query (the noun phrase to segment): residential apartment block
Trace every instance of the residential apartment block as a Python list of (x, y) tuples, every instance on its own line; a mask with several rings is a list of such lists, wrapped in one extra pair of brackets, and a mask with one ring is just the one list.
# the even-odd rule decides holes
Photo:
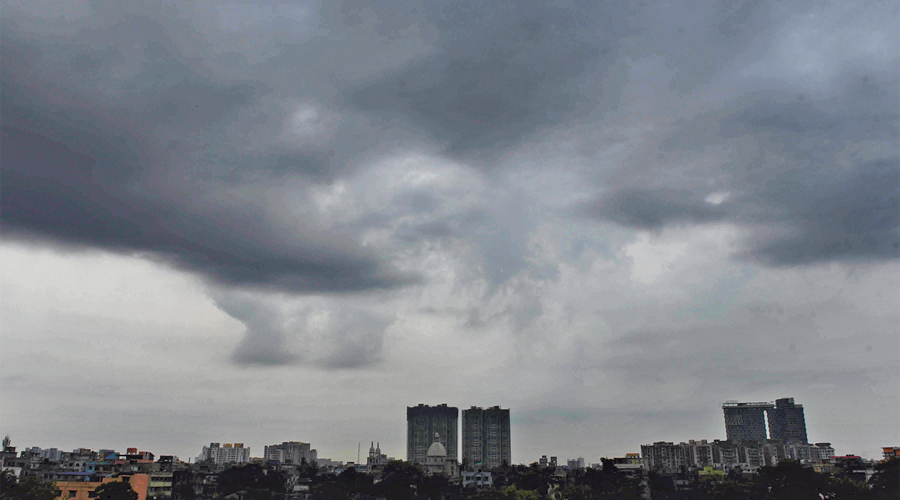
[(511, 459), (510, 442), (510, 411), (496, 406), (485, 409), (473, 406), (462, 412), (462, 458), (465, 468), (469, 470), (488, 470), (492, 468), (501, 466), (504, 462), (510, 463)]
[(435, 433), (439, 436), (439, 441), (446, 449), (448, 459), (458, 460), (458, 422), (459, 410), (455, 407), (450, 407), (445, 404), (434, 406), (420, 404), (414, 407), (407, 407), (407, 423), (408, 427), (407, 442), (407, 461), (425, 466), (427, 451), (435, 439)]
[(201, 453), (196, 459), (198, 462), (205, 461), (209, 461), (216, 464), (237, 463), (248, 463), (250, 460), (250, 447), (243, 447), (243, 443), (227, 443), (223, 446), (216, 442), (212, 442), (209, 447), (203, 446)]
[(738, 442), (715, 440), (710, 442), (706, 440), (697, 441), (691, 440), (683, 443), (660, 442), (641, 446), (641, 456), (646, 468), (667, 472), (676, 472), (684, 468), (701, 468), (710, 466), (722, 469), (739, 466), (750, 471), (763, 466), (771, 466), (785, 460), (793, 460), (808, 464), (819, 463), (830, 460), (834, 453), (834, 448), (828, 443), (811, 444), (770, 440), (761, 442), (753, 441), (742, 441)]
[(310, 443), (290, 441), (275, 445), (264, 446), (264, 459), (268, 462), (277, 462), (283, 464), (300, 464), (304, 462), (311, 463), (316, 460), (314, 454), (315, 450), (311, 449)]

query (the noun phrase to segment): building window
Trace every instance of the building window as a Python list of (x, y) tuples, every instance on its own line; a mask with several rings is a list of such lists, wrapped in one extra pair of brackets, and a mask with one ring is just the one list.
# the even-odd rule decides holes
[(88, 492), (88, 497), (91, 498), (96, 498), (97, 496), (97, 492), (95, 491), (92, 491)]
[(68, 493), (68, 497), (71, 498), (75, 498), (77, 494), (77, 491), (75, 490), (69, 490)]

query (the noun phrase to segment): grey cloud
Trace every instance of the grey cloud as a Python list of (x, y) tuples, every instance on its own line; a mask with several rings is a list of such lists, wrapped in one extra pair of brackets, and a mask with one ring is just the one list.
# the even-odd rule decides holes
[[(204, 157), (207, 134), (216, 134), (221, 120), (255, 98), (256, 91), (247, 85), (218, 82), (192, 69), (173, 55), (159, 25), (139, 19), (110, 31), (127, 34), (126, 40), (145, 35), (145, 59), (133, 80), (121, 83), (117, 97), (104, 100), (104, 93), (82, 88), (99, 76), (100, 58), (72, 77), (69, 86), (49, 90), (40, 82), (57, 77), (52, 67), (42, 67), (53, 54), (17, 38), (16, 29), (4, 29), (3, 64), (2, 221), (9, 236), (40, 237), (116, 251), (144, 254), (224, 284), (294, 291), (353, 291), (390, 288), (414, 282), (414, 277), (403, 275), (363, 248), (352, 234), (344, 234), (308, 218), (289, 228), (271, 219), (261, 198), (250, 204), (236, 198), (230, 203), (210, 202), (237, 180), (254, 180), (253, 166), (238, 156), (221, 162)], [(187, 145), (187, 155), (172, 151), (170, 139)], [(74, 42), (70, 48), (78, 52), (80, 46)]]
[[(611, 188), (588, 209), (593, 216), (629, 227), (654, 230), (674, 224), (699, 224), (725, 222), (737, 225), (744, 232), (744, 245), (735, 256), (778, 267), (836, 261), (895, 260), (900, 254), (900, 167), (895, 153), (900, 133), (900, 99), (884, 90), (897, 78), (880, 74), (879, 80), (839, 75), (830, 98), (800, 98), (780, 92), (744, 97), (715, 111), (672, 123), (670, 134), (658, 144), (660, 153), (653, 158), (660, 165), (644, 165), (624, 174), (626, 183)], [(712, 167), (702, 157), (708, 150), (728, 149), (728, 157)], [(711, 205), (702, 200), (713, 192), (729, 193), (723, 204)], [(670, 158), (682, 166), (667, 167)], [(855, 146), (861, 142), (868, 145), (865, 150)]]
[(334, 300), (328, 302), (317, 300), (298, 303), (285, 297), (273, 296), (254, 296), (243, 292), (225, 289), (213, 289), (211, 295), (222, 310), (245, 325), (245, 337), (233, 352), (232, 359), (238, 364), (256, 366), (276, 366), (298, 364), (312, 365), (325, 369), (357, 369), (381, 362), (384, 335), (393, 318), (356, 305)]
[[(900, 158), (867, 162), (836, 178), (823, 182), (823, 189), (797, 197), (798, 191), (787, 187), (776, 199), (780, 206), (775, 205), (783, 219), (781, 226), (757, 232), (750, 240), (750, 248), (745, 251), (745, 255), (775, 265), (795, 265), (823, 261), (846, 260), (871, 260), (896, 259), (900, 254)], [(772, 183), (768, 190), (779, 190), (776, 183)]]
[(659, 229), (666, 225), (676, 223), (702, 223), (722, 220), (726, 214), (723, 208), (692, 197), (688, 194), (670, 190), (629, 189), (613, 193), (601, 199), (585, 209), (588, 214), (600, 218), (607, 219), (619, 224), (640, 229)]
[(434, 136), (450, 155), (461, 156), (507, 148), (535, 131), (590, 112), (597, 103), (592, 95), (579, 87), (578, 80), (587, 71), (593, 71), (614, 47), (615, 25), (602, 8), (561, 4), (524, 6), (520, 3), (438, 2), (428, 8), (431, 20), (441, 31), (436, 51), (423, 59), (349, 92), (348, 100), (365, 111), (388, 117), (397, 116), (410, 120)]

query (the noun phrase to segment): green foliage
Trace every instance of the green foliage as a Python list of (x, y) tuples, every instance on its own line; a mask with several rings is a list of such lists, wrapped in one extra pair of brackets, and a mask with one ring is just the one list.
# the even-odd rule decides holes
[(375, 487), (376, 493), (389, 499), (402, 499), (409, 498), (411, 489), (418, 491), (418, 490), (424, 483), (424, 472), (412, 463), (396, 460), (387, 463), (382, 473), (381, 480)]
[(134, 490), (129, 483), (121, 481), (114, 481), (112, 482), (104, 483), (95, 490), (97, 495), (97, 500), (138, 500), (138, 494)]
[(190, 484), (179, 484), (173, 488), (173, 500), (195, 500), (196, 496), (197, 496), (193, 488)]
[(4, 499), (11, 495), (12, 491), (15, 487), (17, 483), (17, 479), (15, 475), (11, 471), (7, 470), (3, 470), (0, 474), (0, 498)]
[[(715, 481), (693, 484), (694, 493), (699, 493), (704, 498), (715, 500), (836, 500), (843, 499), (866, 500), (875, 499), (882, 500), (899, 498), (896, 489), (882, 497), (877, 496), (874, 489), (870, 489), (864, 484), (846, 477), (833, 477), (816, 471), (795, 461), (788, 460), (773, 466), (762, 467), (758, 475), (749, 479), (745, 479), (738, 475), (730, 475), (725, 481)], [(654, 499), (683, 498), (684, 492), (676, 491), (657, 474), (651, 471), (650, 484)]]
[(707, 496), (710, 500), (750, 500), (758, 498), (759, 494), (757, 485), (733, 480), (712, 482), (708, 485)]
[[(241, 491), (262, 490), (277, 493), (285, 493), (286, 472), (280, 471), (265, 471), (258, 463), (229, 468), (219, 474), (218, 483), (218, 492), (222, 497), (235, 492)], [(257, 496), (267, 496), (258, 492)]]
[(0, 497), (4, 500), (52, 500), (57, 498), (60, 494), (59, 489), (55, 487), (54, 483), (43, 480), (36, 476), (30, 476), (18, 482), (16, 476), (9, 471), (3, 471), (0, 481)]
[(508, 487), (485, 490), (477, 494), (472, 498), (475, 500), (540, 500), (544, 497), (536, 491), (530, 490), (520, 490), (514, 485)]
[(312, 461), (311, 463), (303, 463), (298, 467), (298, 471), (299, 477), (306, 478), (314, 478), (318, 473), (318, 465), (316, 461)]
[(341, 484), (333, 482), (326, 482), (315, 486), (311, 489), (310, 496), (310, 500), (350, 500), (354, 497)]
[(875, 468), (875, 473), (869, 482), (872, 494), (872, 498), (879, 500), (895, 500), (900, 498), (900, 459), (893, 458), (884, 462), (877, 464)]

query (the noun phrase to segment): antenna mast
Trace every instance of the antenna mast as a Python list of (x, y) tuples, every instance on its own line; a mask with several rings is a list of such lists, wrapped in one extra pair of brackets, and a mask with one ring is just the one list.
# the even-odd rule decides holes
[(358, 455), (357, 462), (355, 463), (359, 464), (360, 462), (360, 458), (361, 442), (358, 442)]

